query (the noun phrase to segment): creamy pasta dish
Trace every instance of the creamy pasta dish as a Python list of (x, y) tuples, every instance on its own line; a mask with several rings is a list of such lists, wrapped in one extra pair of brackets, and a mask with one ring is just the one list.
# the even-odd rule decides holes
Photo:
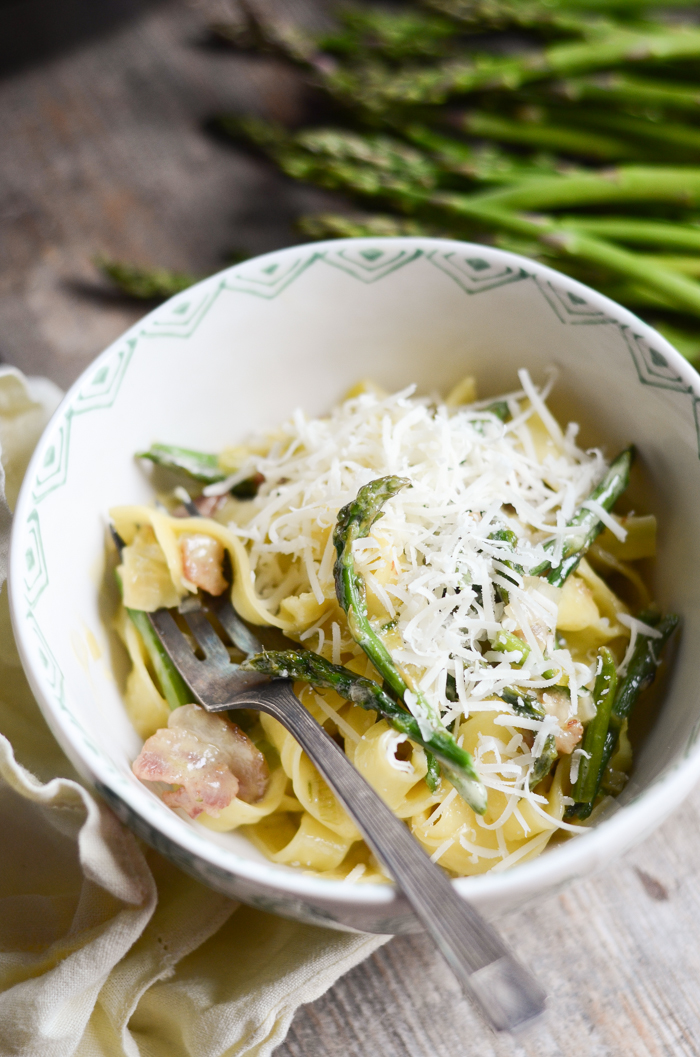
[(361, 883), (386, 878), (356, 827), (291, 735), (273, 718), (250, 710), (211, 715), (198, 705), (152, 631), (147, 613), (166, 606), (187, 631), (179, 613), (195, 595), (230, 597), (236, 613), (254, 630), (277, 629), (278, 641), (255, 653), (231, 642), (230, 658), (242, 668), (293, 679), (295, 693), (435, 861), (456, 876), (502, 870), (540, 854), (550, 840), (581, 832), (625, 786), (633, 762), (627, 722), (639, 696), (651, 683), (678, 618), (661, 614), (648, 595), (642, 564), (655, 555), (656, 518), (614, 509), (628, 485), (633, 449), (608, 462), (601, 449), (581, 450), (575, 423), (562, 427), (547, 407), (548, 392), (520, 370), (518, 391), (479, 403), (473, 379), (466, 378), (443, 399), (417, 396), (414, 387), (389, 395), (370, 383), (359, 384), (327, 417), (311, 418), (298, 410), (280, 427), (213, 455), (157, 443), (139, 456), (154, 465), (155, 504), (116, 507), (109, 513), (123, 549), (117, 573), (123, 599), (116, 622), (132, 663), (124, 695), (129, 715), (145, 743), (132, 768), (167, 804), (215, 831), (241, 830), (271, 861)]

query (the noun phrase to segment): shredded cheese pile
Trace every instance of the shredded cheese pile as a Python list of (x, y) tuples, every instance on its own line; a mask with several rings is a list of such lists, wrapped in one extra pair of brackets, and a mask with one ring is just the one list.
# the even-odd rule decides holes
[[(541, 541), (556, 538), (552, 562), (557, 563), (567, 534), (566, 523), (607, 469), (600, 450), (584, 451), (576, 446), (577, 425), (562, 431), (525, 370), (520, 371), (522, 390), (506, 397), (511, 417), (507, 423), (478, 405), (454, 409), (414, 395), (414, 386), (382, 399), (370, 391), (343, 403), (327, 418), (309, 419), (300, 410), (277, 431), (266, 456), (251, 456), (235, 477), (258, 473), (266, 478), (256, 498), (246, 503), (246, 523), (228, 526), (247, 545), (258, 591), (272, 611), (289, 595), (311, 593), (319, 605), (334, 598), (332, 529), (339, 509), (355, 497), (361, 485), (389, 473), (408, 478), (412, 484), (390, 500), (370, 536), (355, 543), (356, 565), (385, 612), (384, 622), (393, 624), (387, 643), (395, 661), (404, 669), (420, 673), (417, 683), (446, 716), (469, 712), (507, 686), (536, 690), (567, 681), (574, 716), (580, 688), (591, 679), (590, 666), (573, 661), (567, 649), (556, 648), (557, 589), (526, 573), (546, 558)], [(486, 640), (500, 631), (519, 631), (531, 650), (521, 665), (521, 654), (490, 652)], [(517, 547), (488, 537), (506, 527), (518, 536)], [(459, 702), (449, 702), (445, 694), (447, 675), (454, 676)], [(496, 587), (508, 589), (509, 605), (497, 600)], [(326, 621), (324, 617), (300, 636), (306, 640)], [(503, 564), (508, 559), (525, 569), (522, 577)], [(211, 494), (230, 488), (230, 479), (207, 490)]]
[[(502, 869), (540, 853), (555, 831), (582, 832), (563, 818), (584, 753), (581, 738), (595, 711), (592, 694), (600, 645), (609, 645), (623, 674), (640, 631), (653, 635), (584, 559), (559, 588), (534, 573), (546, 563), (557, 566), (575, 528), (567, 527), (577, 509), (587, 504), (620, 542), (633, 522), (645, 522), (646, 537), (629, 548), (634, 558), (653, 554), (653, 519), (617, 519), (587, 498), (609, 469), (600, 449), (581, 450), (575, 423), (562, 430), (545, 403), (553, 380), (540, 390), (522, 369), (519, 390), (490, 402), (473, 403), (473, 384), (462, 383), (446, 400), (415, 396), (415, 386), (391, 395), (363, 388), (320, 419), (297, 411), (281, 427), (221, 453), (218, 465), (231, 476), (204, 489), (205, 497), (220, 497), (199, 521), (141, 507), (112, 510), (117, 529), (135, 542), (145, 523), (154, 539), (133, 546), (140, 595), (153, 586), (162, 605), (162, 579), (178, 598), (195, 587), (178, 574), (183, 537), (207, 534), (232, 561), (234, 604), (254, 622), (268, 622), (334, 663), (381, 682), (381, 677), (350, 632), (346, 615), (336, 599), (334, 530), (339, 512), (372, 480), (392, 476), (408, 482), (384, 506), (369, 535), (353, 543), (354, 567), (365, 585), (368, 617), (408, 687), (403, 699), (428, 739), (438, 716), (470, 755), (489, 794), (485, 815), (476, 815), (445, 776), (427, 782), (429, 760), (424, 750), (393, 730), (386, 720), (330, 691), (297, 684), (300, 699), (343, 743), (352, 762), (411, 829), (433, 860), (459, 875)], [(273, 861), (307, 867), (329, 876), (375, 879), (382, 873), (356, 829), (285, 728), (263, 714), (262, 729), (276, 751), (267, 794), (254, 806), (235, 797), (217, 816), (203, 815), (203, 823), (223, 831), (246, 825), (248, 835)], [(150, 683), (140, 650), (129, 647), (135, 665), (131, 683), (132, 710), (143, 728), (155, 729), (152, 702), (168, 707)], [(631, 765), (631, 749), (623, 728), (609, 775), (621, 788)], [(603, 550), (602, 566), (622, 572), (642, 598), (647, 593), (636, 572)], [(233, 485), (253, 479), (258, 493), (247, 499), (229, 494)], [(154, 548), (159, 560), (141, 569)]]

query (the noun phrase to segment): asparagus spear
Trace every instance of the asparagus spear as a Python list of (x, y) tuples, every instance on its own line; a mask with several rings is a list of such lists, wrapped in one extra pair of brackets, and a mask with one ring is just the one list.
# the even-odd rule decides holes
[[(210, 484), (225, 480), (227, 474), (221, 470), (217, 455), (158, 443), (153, 443), (148, 451), (137, 453), (137, 457), (149, 460), (156, 464), (169, 469), (183, 472), (194, 479), (205, 484)], [(231, 494), (243, 499), (255, 497), (264, 478), (259, 474), (255, 473), (236, 484), (230, 490)]]
[(148, 268), (98, 257), (96, 264), (105, 275), (124, 293), (131, 297), (144, 300), (165, 300), (197, 283), (200, 277), (159, 268)]
[(140, 635), (146, 649), (163, 696), (172, 710), (182, 705), (192, 703), (193, 695), (168, 656), (150, 623), (147, 613), (126, 607), (126, 612)]
[[(410, 692), (417, 718), (426, 738), (431, 731), (451, 740), (451, 736), (443, 727), (439, 713), (420, 690), (411, 691), (395, 665), (387, 649), (371, 627), (367, 613), (364, 581), (355, 571), (353, 549), (355, 540), (365, 537), (382, 514), (381, 508), (386, 501), (411, 482), (406, 479), (390, 476), (372, 481), (360, 489), (356, 499), (340, 510), (333, 537), (337, 555), (334, 572), (337, 600), (346, 614), (351, 635), (362, 648), (385, 681), (391, 693), (405, 702)], [(486, 791), (477, 777), (467, 777), (460, 771), (452, 771), (446, 764), (444, 772), (467, 802), (479, 813), (486, 809)]]
[[(356, 540), (366, 537), (377, 520), (383, 516), (382, 505), (410, 483), (409, 479), (389, 476), (377, 479), (360, 488), (356, 499), (339, 511), (333, 538), (337, 554), (334, 570), (336, 594), (339, 604), (346, 614), (351, 635), (362, 648), (385, 681), (390, 691), (396, 698), (404, 700), (410, 689), (398, 670), (384, 644), (371, 627), (367, 613), (364, 581), (355, 571), (353, 545)], [(439, 714), (420, 691), (414, 691), (416, 707), (424, 723), (440, 728), (441, 722)]]
[(353, 216), (325, 213), (305, 216), (300, 218), (296, 225), (301, 232), (313, 239), (320, 240), (331, 238), (416, 236), (436, 235), (440, 233), (412, 219), (405, 219), (383, 214), (362, 214)]
[[(385, 681), (390, 691), (396, 698), (403, 699), (410, 689), (396, 667), (387, 649), (371, 627), (367, 614), (364, 580), (355, 572), (353, 545), (356, 540), (366, 537), (377, 520), (383, 516), (382, 505), (410, 483), (409, 479), (390, 476), (374, 480), (360, 489), (356, 499), (339, 511), (333, 539), (337, 554), (334, 570), (336, 594), (339, 604), (346, 614), (351, 635), (362, 648)], [(436, 711), (420, 691), (415, 691), (416, 706), (425, 723), (441, 728), (441, 720)]]
[(464, 130), (471, 135), (510, 144), (555, 150), (562, 153), (600, 160), (629, 160), (649, 158), (649, 150), (609, 134), (574, 127), (569, 116), (560, 123), (525, 121), (520, 118), (510, 118), (484, 111), (472, 110), (463, 116), (461, 124)]
[(452, 21), (437, 16), (416, 11), (349, 8), (338, 12), (343, 27), (340, 31), (322, 36), (317, 42), (321, 50), (345, 57), (361, 58), (373, 53), (379, 54), (393, 61), (415, 58), (431, 58), (443, 55), (449, 50), (449, 40), (458, 34), (459, 30)]
[(491, 649), (495, 652), (510, 654), (517, 653), (519, 658), (510, 662), (517, 666), (521, 666), (524, 662), (530, 652), (530, 647), (522, 639), (511, 633), (505, 630), (501, 630), (490, 637), (489, 641)]
[[(518, 649), (522, 652), (523, 661), (530, 651), (524, 642), (506, 632), (501, 632), (496, 638), (498, 644), (494, 645), (494, 639), (491, 640), (492, 649), (509, 652)], [(517, 545), (519, 539), (511, 529), (503, 528), (490, 534), (489, 539), (502, 541), (508, 543), (513, 550)], [(510, 414), (507, 402), (500, 401), (486, 408), (497, 415), (502, 421), (506, 421)], [(508, 558), (499, 557), (499, 562), (521, 576), (524, 571), (522, 567)], [(502, 600), (507, 604), (509, 600), (507, 589), (499, 585), (498, 590)]]
[(182, 471), (198, 481), (208, 484), (215, 483), (225, 479), (225, 474), (220, 468), (217, 455), (192, 450), (170, 445), (155, 443), (146, 451), (137, 453), (137, 457), (148, 460), (167, 469)]
[(599, 102), (661, 107), (665, 109), (684, 111), (697, 114), (700, 109), (700, 93), (696, 87), (681, 83), (674, 83), (636, 77), (624, 73), (609, 72), (602, 74), (554, 82), (549, 91), (558, 96), (575, 100), (590, 99)]
[(412, 143), (428, 152), (435, 162), (443, 171), (463, 176), (476, 181), (499, 183), (512, 183), (526, 177), (556, 174), (559, 170), (558, 164), (552, 156), (541, 154), (531, 158), (514, 156), (492, 145), (476, 147), (461, 140), (437, 131), (424, 124), (413, 122), (396, 123), (396, 131)]
[[(566, 538), (563, 549), (561, 562), (554, 567), (547, 560), (530, 571), (531, 575), (546, 575), (549, 582), (555, 586), (561, 586), (568, 576), (575, 570), (585, 553), (603, 529), (603, 525), (595, 510), (588, 509), (584, 503), (568, 523), (568, 527), (579, 528), (579, 532)], [(629, 473), (635, 450), (630, 447), (624, 451), (614, 460), (600, 483), (592, 492), (588, 498), (609, 511), (629, 483)], [(551, 552), (556, 544), (553, 540), (544, 544), (544, 550)]]
[(602, 647), (598, 652), (598, 671), (594, 687), (593, 698), (596, 708), (596, 714), (586, 728), (582, 745), (583, 754), (580, 759), (578, 775), (572, 794), (574, 799), (578, 802), (592, 803), (596, 794), (602, 758), (617, 686), (616, 660), (608, 647)]
[[(172, 662), (151, 625), (146, 612), (125, 607), (125, 611), (139, 634), (147, 652), (163, 696), (171, 709), (193, 702), (193, 695)], [(112, 530), (113, 536), (120, 554), (125, 542)], [(115, 575), (120, 593), (123, 597), (123, 588), (121, 576), (117, 568)]]
[(679, 617), (672, 614), (662, 619), (655, 615), (640, 614), (646, 623), (654, 625), (659, 637), (651, 637), (640, 633), (625, 676), (619, 684), (610, 713), (602, 749), (597, 757), (598, 766), (596, 771), (589, 765), (588, 771), (593, 773), (587, 781), (585, 792), (589, 793), (593, 787), (591, 798), (578, 803), (568, 812), (583, 819), (590, 815), (607, 767), (617, 744), (623, 722), (628, 718), (641, 693), (650, 687), (654, 680), (664, 647), (679, 623)]
[(554, 77), (565, 77), (613, 67), (617, 64), (697, 58), (700, 53), (700, 31), (691, 26), (642, 29), (615, 27), (600, 33), (594, 26), (587, 40), (550, 45), (537, 55), (509, 56), (481, 55), (466, 61), (436, 63), (432, 66), (411, 68), (397, 71), (367, 65), (351, 70), (337, 70), (327, 74), (326, 87), (342, 99), (365, 108), (369, 114), (381, 114), (395, 105), (437, 105), (445, 103), (451, 96), (486, 90), (509, 89)]
[(528, 783), (530, 789), (534, 789), (536, 785), (548, 775), (554, 762), (558, 759), (555, 737), (550, 734), (546, 739), (541, 753), (535, 760), (533, 764)]
[[(662, 296), (672, 307), (700, 316), (700, 283), (660, 265), (651, 265), (634, 254), (610, 243), (590, 236), (545, 217), (535, 218), (513, 214), (508, 208), (492, 208), (492, 199), (496, 194), (469, 196), (438, 192), (429, 197), (430, 203), (458, 216), (469, 217), (485, 226), (531, 237), (560, 255), (603, 267), (620, 276), (637, 282)], [(577, 177), (559, 181), (563, 184), (576, 182)], [(678, 185), (676, 195), (679, 200), (681, 193)], [(413, 195), (414, 203), (418, 196)]]
[(441, 727), (426, 732), (414, 717), (395, 701), (374, 681), (360, 676), (341, 666), (332, 664), (319, 655), (307, 650), (290, 650), (261, 653), (248, 659), (241, 664), (241, 670), (253, 670), (276, 677), (284, 677), (305, 681), (316, 687), (332, 689), (345, 699), (365, 709), (376, 711), (390, 722), (394, 729), (406, 735), (439, 760), (448, 778), (477, 814), (484, 814), (487, 805), (486, 791), (475, 770), (470, 755), (458, 746), (451, 734)]
[[(588, 135), (603, 135), (622, 146), (619, 155), (607, 154), (609, 158), (644, 157), (653, 159), (660, 144), (665, 148), (665, 161), (678, 161), (696, 162), (700, 145), (700, 133), (697, 129), (666, 120), (661, 122), (648, 117), (615, 112), (608, 107), (604, 110), (587, 106), (553, 110), (552, 119), (566, 122), (568, 128), (579, 135), (586, 130), (580, 126), (596, 128), (596, 133), (589, 131)], [(544, 122), (543, 128), (548, 129), (546, 113), (538, 110)], [(615, 134), (623, 139), (614, 140)], [(569, 150), (563, 144), (561, 150)]]
[(513, 709), (513, 713), (535, 719), (542, 719), (545, 714), (544, 710), (539, 702), (533, 697), (524, 693), (519, 689), (511, 687), (505, 687), (498, 696)]
[(564, 176), (546, 176), (521, 182), (515, 186), (490, 191), (472, 199), (472, 205), (482, 205), (490, 209), (528, 211), (547, 209), (578, 208), (596, 205), (654, 203), (686, 208), (700, 205), (700, 168), (660, 166), (623, 166), (601, 172), (585, 172)]
[(583, 33), (590, 27), (584, 12), (577, 11), (576, 7), (565, 4), (533, 2), (526, 0), (422, 0), (426, 6), (457, 21), (463, 28), (475, 31), (513, 29), (543, 30), (569, 33)]
[(435, 793), (439, 787), (441, 770), (438, 759), (431, 753), (427, 751), (426, 755), (427, 763), (427, 772), (425, 778), (426, 783), (431, 791)]
[(368, 535), (372, 527), (383, 515), (382, 507), (387, 500), (397, 494), (401, 489), (411, 485), (407, 478), (387, 476), (370, 482), (359, 490), (356, 499), (342, 508), (339, 512), (333, 538), (337, 554), (334, 570), (336, 596), (341, 607), (347, 615), (349, 629), (352, 636), (361, 646), (395, 695), (401, 699), (409, 688), (397, 670), (386, 648), (370, 626), (367, 614), (364, 581), (355, 571), (353, 549), (354, 542)]
[(700, 227), (661, 221), (638, 219), (631, 217), (606, 217), (566, 216), (561, 218), (561, 223), (568, 228), (634, 245), (653, 247), (666, 250), (680, 250), (700, 252)]

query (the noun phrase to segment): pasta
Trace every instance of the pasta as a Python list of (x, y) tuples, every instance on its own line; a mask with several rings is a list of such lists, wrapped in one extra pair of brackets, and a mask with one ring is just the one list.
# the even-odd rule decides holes
[[(385, 879), (381, 868), (338, 801), (289, 733), (268, 715), (235, 713), (236, 724), (207, 733), (210, 719), (156, 667), (135, 615), (162, 607), (175, 608), (200, 588), (219, 595), (232, 583), (232, 605), (248, 623), (278, 628), (302, 650), (295, 654), (273, 652), (245, 660), (246, 667), (296, 676), (295, 692), (436, 862), (458, 876), (502, 870), (540, 854), (550, 841), (577, 832), (623, 789), (632, 764), (627, 727), (629, 682), (648, 683), (677, 618), (660, 618), (635, 563), (655, 555), (655, 518), (611, 513), (631, 460), (630, 452), (608, 465), (600, 450), (581, 451), (575, 424), (562, 429), (547, 407), (548, 387), (540, 391), (523, 369), (518, 392), (478, 404), (473, 378), (465, 379), (443, 400), (416, 397), (413, 387), (391, 395), (362, 383), (326, 418), (310, 419), (299, 410), (277, 430), (214, 456), (156, 444), (144, 457), (181, 472), (189, 487), (159, 494), (158, 505), (113, 508), (112, 522), (125, 544), (119, 573), (124, 600), (116, 622), (133, 664), (124, 700), (145, 747), (133, 767), (140, 778), (170, 781), (169, 801), (217, 832), (240, 828), (271, 860), (336, 878), (365, 882)], [(217, 778), (229, 766), (236, 789), (223, 804)], [(458, 778), (465, 755), (484, 802)], [(195, 794), (187, 786), (195, 769), (200, 783)], [(365, 695), (350, 699), (350, 683)]]

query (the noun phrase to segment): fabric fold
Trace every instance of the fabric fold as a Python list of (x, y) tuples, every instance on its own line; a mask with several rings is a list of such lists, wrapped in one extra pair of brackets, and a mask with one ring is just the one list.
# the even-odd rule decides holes
[(268, 1057), (283, 1040), (296, 1008), (319, 997), (342, 975), (390, 937), (331, 931), (281, 919), (236, 903), (202, 885), (138, 841), (81, 782), (47, 728), (24, 675), (11, 632), (5, 580), (12, 508), (33, 447), (61, 393), (46, 379), (26, 379), (14, 368), (0, 368), (0, 833), (0, 1055), (7, 1057)]

